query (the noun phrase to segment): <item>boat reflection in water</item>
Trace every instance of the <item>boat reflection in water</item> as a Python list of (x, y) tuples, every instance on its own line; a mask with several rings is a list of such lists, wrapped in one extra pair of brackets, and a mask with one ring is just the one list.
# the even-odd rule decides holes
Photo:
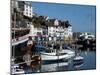
[[(16, 61), (17, 64), (21, 62), (25, 62), (25, 63), (20, 65), (19, 68), (20, 66), (22, 70), (23, 68), (24, 73), (28, 74), (31, 73), (39, 73), (43, 72), (41, 73), (48, 72), (54, 72), (65, 71), (80, 70), (91, 69), (95, 69), (96, 67), (96, 51), (94, 50), (90, 50), (92, 49), (88, 50), (84, 49), (85, 50), (81, 50), (77, 52), (76, 53), (79, 53), (79, 56), (76, 56), (74, 51), (75, 50), (65, 49), (66, 50), (62, 49), (58, 51), (60, 52), (56, 52), (58, 50), (57, 48), (55, 52), (54, 50), (54, 49), (46, 51), (41, 51), (45, 49), (41, 46), (43, 48), (40, 50), (40, 46), (39, 45), (38, 50), (40, 51), (36, 52), (36, 53), (35, 52), (35, 50), (33, 54), (34, 54), (38, 54), (38, 52), (39, 52), (39, 53), (39, 55), (37, 56), (33, 55), (33, 56), (31, 60), (32, 60), (31, 64), (29, 65), (26, 64), (25, 60), (20, 60), (20, 62), (17, 60), (16, 59), (17, 63)], [(66, 55), (65, 57), (61, 57), (63, 56), (62, 54)], [(69, 60), (67, 57), (67, 56), (71, 58)], [(50, 60), (56, 60), (55, 62)], [(35, 47), (37, 48), (37, 44)], [(15, 50), (18, 51), (18, 49)], [(67, 59), (67, 61), (64, 60)], [(65, 61), (60, 61), (63, 60)], [(37, 59), (38, 57), (38, 61)], [(51, 52), (48, 52), (49, 51)], [(50, 58), (51, 57), (53, 58)], [(58, 59), (60, 60), (57, 60)]]
[(26, 74), (31, 73), (37, 73), (52, 72), (56, 72), (57, 70), (57, 72), (61, 71), (65, 71), (78, 70), (91, 69), (91, 68), (95, 69), (96, 66), (94, 65), (96, 64), (95, 59), (95, 52), (94, 51), (90, 51), (89, 50), (88, 55), (85, 55), (84, 51), (83, 50), (80, 54), (80, 56), (77, 56), (66, 61), (61, 60), (63, 61), (59, 60), (53, 61), (42, 61), (44, 60), (38, 61), (32, 61), (30, 65), (28, 67), (26, 64), (20, 65), (23, 66), (23, 69)]
[(76, 56), (73, 60), (73, 66), (75, 69), (76, 70), (80, 69), (80, 66), (81, 68), (84, 64), (83, 65), (84, 61), (84, 58), (81, 56)]
[(44, 62), (43, 60), (42, 62), (40, 61), (36, 62), (32, 62), (30, 66), (27, 66), (27, 64), (24, 68), (26, 74), (31, 73), (36, 73), (49, 72), (62, 71), (64, 71), (65, 69), (65, 72), (68, 67), (69, 63), (67, 62), (59, 62), (55, 61), (57, 62), (54, 62), (50, 63), (52, 62), (48, 63), (49, 62), (45, 63)]
[[(46, 63), (41, 65), (41, 72), (55, 72), (55, 71), (64, 71), (64, 68), (65, 68), (65, 71), (67, 68), (69, 64), (68, 62), (62, 62), (60, 61), (58, 62), (56, 61), (56, 62), (50, 62), (50, 63)], [(65, 67), (66, 67), (66, 68)]]
[(85, 65), (83, 63), (85, 62), (81, 61), (81, 62), (77, 62), (79, 63), (73, 65), (73, 68), (74, 66), (75, 70), (79, 70), (80, 68), (81, 67)]

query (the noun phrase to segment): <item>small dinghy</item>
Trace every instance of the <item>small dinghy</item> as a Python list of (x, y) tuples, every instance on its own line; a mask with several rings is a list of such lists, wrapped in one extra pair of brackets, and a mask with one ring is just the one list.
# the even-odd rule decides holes
[(26, 72), (22, 69), (20, 69), (18, 64), (14, 64), (11, 66), (12, 72), (11, 70), (11, 74), (22, 74)]
[(21, 68), (20, 68), (19, 64), (15, 64), (14, 61), (17, 59), (13, 58), (12, 58), (11, 62), (12, 60), (11, 67), (11, 74), (17, 75), (18, 74), (22, 74), (26, 72)]

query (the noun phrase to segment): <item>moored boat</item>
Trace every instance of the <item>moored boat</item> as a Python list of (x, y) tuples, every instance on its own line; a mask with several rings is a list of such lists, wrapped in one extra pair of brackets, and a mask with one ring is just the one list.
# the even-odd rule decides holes
[(50, 49), (48, 50), (47, 50), (43, 52), (41, 52), (41, 59), (44, 60), (55, 60), (68, 59), (74, 56), (75, 54), (75, 52), (70, 50), (58, 50), (58, 51), (55, 49)]
[(15, 74), (22, 74), (26, 72), (22, 69), (20, 69), (18, 64), (13, 64), (11, 67), (11, 74), (17, 75)]

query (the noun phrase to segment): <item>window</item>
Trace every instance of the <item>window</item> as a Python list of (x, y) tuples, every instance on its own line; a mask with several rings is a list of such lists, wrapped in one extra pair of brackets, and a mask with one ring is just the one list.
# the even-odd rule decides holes
[(31, 8), (30, 11), (31, 13)]
[(28, 9), (26, 7), (26, 11), (28, 11)]
[(28, 12), (25, 13), (28, 15)]
[(31, 13), (30, 14), (31, 16)]
[(29, 6), (25, 5), (26, 8), (29, 8), (27, 7)]
[(32, 6), (28, 6), (29, 10), (31, 7)]

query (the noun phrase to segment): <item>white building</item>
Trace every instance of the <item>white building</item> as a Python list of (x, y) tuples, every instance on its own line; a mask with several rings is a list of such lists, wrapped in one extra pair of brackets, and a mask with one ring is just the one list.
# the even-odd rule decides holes
[(38, 36), (43, 35), (43, 31), (42, 28), (35, 28), (34, 25), (30, 25), (30, 34), (29, 32), (30, 36), (34, 37), (32, 39), (34, 40), (36, 36)]
[(87, 32), (85, 32), (81, 33), (82, 34), (78, 37), (80, 37), (84, 36), (84, 39), (92, 39), (96, 37), (92, 34)]
[(32, 3), (27, 1), (17, 1), (18, 3), (18, 8), (20, 12), (21, 13), (25, 16), (32, 18), (33, 14), (32, 5)]
[[(58, 26), (59, 27), (51, 26), (51, 27), (48, 27), (48, 36), (51, 36), (49, 37), (50, 40), (54, 40), (54, 38), (57, 39), (58, 38), (64, 39), (65, 36), (67, 39), (68, 37), (72, 37), (72, 34), (74, 34), (72, 33), (72, 27), (71, 26), (68, 26), (68, 28), (63, 28), (62, 26)], [(53, 38), (54, 37), (54, 38)], [(56, 37), (56, 38), (55, 38)]]
[(33, 15), (32, 5), (31, 2), (26, 2), (25, 0), (24, 5), (24, 9), (23, 14), (28, 17), (32, 17)]
[(14, 8), (17, 8), (18, 10), (18, 2), (14, 0), (11, 0), (11, 14), (15, 13), (14, 12)]
[(55, 35), (56, 31), (56, 27), (52, 26), (49, 26), (48, 29), (48, 36), (52, 36), (53, 37)]
[(68, 28), (64, 28), (64, 30), (65, 36), (70, 37), (72, 37), (73, 33), (72, 32), (72, 26), (68, 26)]
[[(54, 40), (56, 41), (58, 38), (64, 39), (65, 35), (67, 37), (72, 37), (72, 27), (71, 26), (67, 28), (64, 28), (60, 26), (57, 27), (53, 26), (49, 26), (48, 29), (48, 37), (49, 41)], [(43, 37), (43, 29), (41, 28), (34, 28), (33, 24), (32, 26), (31, 24), (30, 29), (31, 27), (30, 31), (30, 35), (35, 37), (36, 36), (41, 36), (42, 35)]]
[(64, 35), (64, 28), (62, 26), (58, 26), (57, 28), (56, 26), (56, 36), (59, 37), (63, 37)]
[(59, 31), (58, 29), (57, 31), (58, 24), (59, 26), (59, 21), (57, 19), (53, 19), (51, 20), (53, 25), (48, 27), (48, 35), (51, 36), (55, 36), (58, 30)]
[(14, 13), (14, 8), (16, 8), (18, 12), (22, 13), (24, 16), (31, 17), (33, 16), (32, 3), (33, 2), (24, 1), (12, 0), (11, 1), (11, 13)]
[(38, 36), (43, 34), (43, 32), (42, 28), (35, 28), (34, 25), (30, 25), (30, 35), (33, 36)]
[(54, 25), (57, 26), (59, 25), (59, 22), (56, 18), (54, 21)]

